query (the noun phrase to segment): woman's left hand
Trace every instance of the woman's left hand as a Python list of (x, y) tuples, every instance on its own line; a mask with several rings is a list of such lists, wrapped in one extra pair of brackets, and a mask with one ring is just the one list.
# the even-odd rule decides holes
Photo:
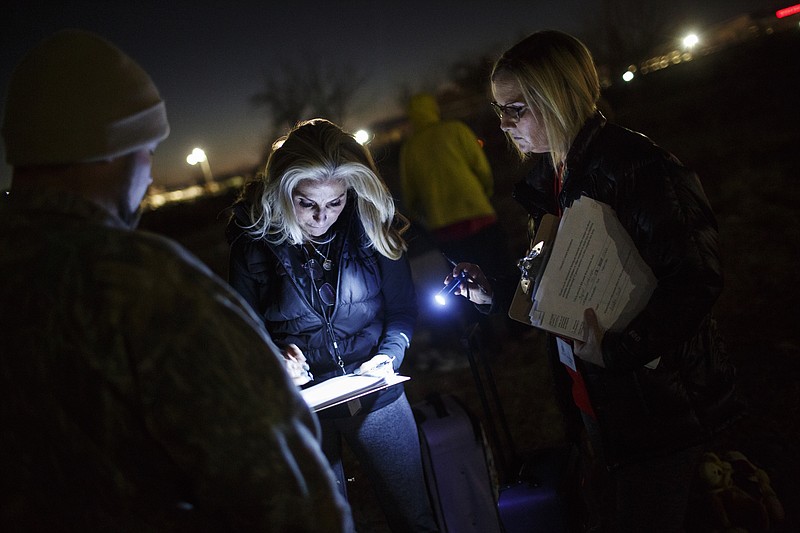
[(599, 324), (595, 311), (591, 308), (584, 310), (586, 338), (584, 342), (578, 341), (574, 341), (574, 354), (585, 361), (604, 368), (605, 366), (602, 353), (602, 340), (605, 332)]

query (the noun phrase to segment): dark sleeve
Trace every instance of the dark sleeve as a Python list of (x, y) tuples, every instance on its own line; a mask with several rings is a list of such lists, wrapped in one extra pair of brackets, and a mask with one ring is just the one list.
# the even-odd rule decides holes
[(603, 341), (603, 351), (606, 368), (625, 371), (636, 368), (660, 356), (668, 356), (694, 335), (712, 308), (723, 288), (723, 279), (720, 260), (717, 223), (697, 176), (672, 158), (666, 157), (637, 171), (626, 183), (628, 187), (625, 205), (617, 209), (621, 221), (628, 230), (645, 262), (650, 266), (657, 280), (657, 285), (645, 309), (621, 332), (606, 334)]
[[(158, 281), (158, 302), (143, 298), (139, 306), (152, 306), (152, 314), (142, 309), (131, 310), (134, 316), (150, 315), (154, 318), (132, 342), (131, 359), (137, 361), (138, 385), (143, 419), (149, 431), (191, 481), (194, 507), (224, 518), (237, 531), (351, 531), (352, 523), (347, 504), (336, 489), (333, 475), (319, 445), (319, 425), (283, 369), (277, 348), (241, 299), (222, 281), (173, 264), (160, 267)], [(170, 334), (153, 333), (168, 326)]]
[(492, 284), (493, 298), (491, 305), (474, 305), (477, 309), (485, 314), (503, 313), (507, 315), (511, 306), (521, 275), (519, 272), (510, 272), (506, 274), (497, 276), (490, 279)]
[(393, 366), (396, 371), (401, 364), (412, 337), (418, 313), (416, 293), (411, 274), (410, 264), (406, 255), (397, 260), (391, 260), (379, 254), (379, 262), (382, 279), (382, 291), (384, 302), (384, 329), (378, 352), (384, 354), (395, 357)]
[(259, 317), (263, 317), (264, 298), (263, 292), (266, 286), (266, 272), (259, 272), (258, 278), (252, 273), (248, 260), (250, 249), (253, 245), (252, 241), (244, 238), (240, 238), (231, 243), (229, 258), (228, 281), (231, 286), (251, 307)]

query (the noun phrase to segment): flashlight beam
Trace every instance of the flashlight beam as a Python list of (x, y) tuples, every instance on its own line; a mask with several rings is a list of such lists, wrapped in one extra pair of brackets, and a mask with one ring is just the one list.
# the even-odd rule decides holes
[(460, 285), (466, 278), (466, 272), (462, 271), (459, 276), (454, 278), (444, 287), (436, 294), (434, 298), (437, 304), (442, 306), (446, 305), (447, 301), (447, 297), (453, 293)]

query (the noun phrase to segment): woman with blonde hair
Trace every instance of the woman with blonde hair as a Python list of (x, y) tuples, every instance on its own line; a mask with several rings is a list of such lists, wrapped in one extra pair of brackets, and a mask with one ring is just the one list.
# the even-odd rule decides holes
[[(274, 145), (263, 176), (245, 186), (226, 231), (231, 244), (229, 282), (252, 306), (284, 354), (287, 371), (299, 386), (321, 383), (333, 377), (357, 372), (393, 373), (399, 369), (411, 339), (417, 315), (416, 299), (403, 234), (409, 223), (395, 210), (394, 203), (367, 149), (336, 125), (321, 118), (300, 123)], [(396, 385), (356, 400), (318, 412), (323, 434), (322, 447), (334, 471), (340, 489), (346, 497), (346, 483), (342, 463), (342, 438), (346, 441), (366, 471), (392, 531), (437, 531), (424, 482), (416, 424), (402, 385)]]
[[(585, 429), (592, 454), (587, 454), (600, 473), (594, 519), (595, 531), (682, 531), (692, 475), (705, 437), (734, 420), (740, 407), (733, 394), (733, 369), (728, 361), (710, 312), (723, 287), (716, 220), (697, 175), (645, 136), (608, 122), (596, 106), (601, 93), (597, 73), (589, 49), (577, 39), (560, 31), (537, 31), (510, 48), (496, 61), (491, 76), (492, 106), (500, 119), (500, 126), (521, 157), (540, 156), (532, 171), (514, 188), (514, 194), (529, 214), (532, 228), (547, 214), (559, 215), (583, 195), (610, 206), (658, 280), (645, 309), (620, 331), (605, 331), (591, 308), (584, 313), (587, 335), (582, 342), (550, 337), (549, 352), (554, 362), (554, 381), (568, 398), (561, 402), (580, 424), (568, 427)], [(507, 310), (514, 288), (492, 287), (477, 265), (457, 264), (452, 275), (466, 271), (471, 281), (460, 288), (460, 293), (477, 303)]]

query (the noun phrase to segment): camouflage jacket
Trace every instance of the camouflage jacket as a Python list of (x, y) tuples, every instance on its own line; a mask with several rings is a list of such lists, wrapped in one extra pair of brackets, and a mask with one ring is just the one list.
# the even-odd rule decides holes
[(162, 237), (125, 228), (122, 223), (89, 202), (63, 195), (12, 195), (0, 198), (0, 435), (0, 530), (201, 531), (205, 530), (344, 531), (352, 529), (350, 510), (335, 488), (333, 478), (318, 444), (320, 427), (282, 368), (274, 345), (244, 302), (220, 279), (182, 247)]

